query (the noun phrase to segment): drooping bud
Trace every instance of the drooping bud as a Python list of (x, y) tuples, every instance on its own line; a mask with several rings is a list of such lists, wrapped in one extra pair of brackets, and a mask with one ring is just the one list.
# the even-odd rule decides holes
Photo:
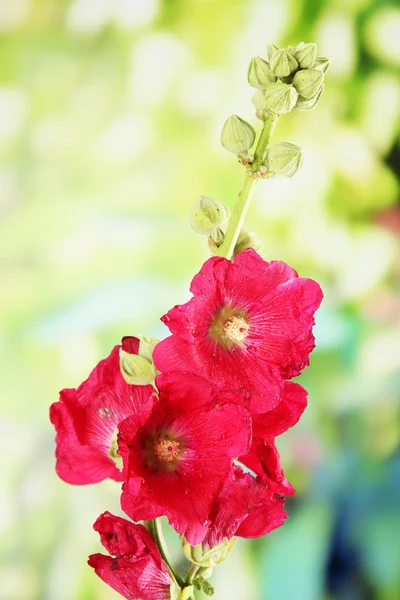
[(127, 336), (122, 339), (122, 346), (120, 350), (120, 368), (123, 377), (128, 384), (135, 385), (143, 385), (152, 384), (158, 372), (153, 363), (152, 355), (154, 348), (159, 341), (157, 338), (148, 338), (144, 336), (135, 337), (131, 336)]
[(289, 49), (281, 49), (274, 54), (270, 60), (270, 66), (273, 73), (276, 77), (287, 77), (296, 70), (298, 66), (298, 62), (288, 50)]
[(274, 44), (268, 44), (268, 56), (269, 62), (273, 56), (280, 50), (280, 48)]
[(320, 89), (323, 83), (324, 78), (324, 74), (322, 71), (315, 69), (306, 69), (297, 72), (294, 77), (293, 84), (300, 95), (306, 98), (310, 98), (316, 95)]
[(274, 145), (268, 149), (264, 163), (270, 173), (274, 175), (280, 175), (288, 177), (292, 177), (300, 167), (302, 163), (302, 152), (301, 148), (294, 144), (286, 142), (282, 142)]
[(274, 113), (281, 114), (289, 113), (294, 107), (298, 97), (298, 93), (292, 85), (278, 81), (278, 82), (269, 85), (264, 92), (265, 104), (266, 108)]
[(330, 66), (330, 59), (325, 57), (317, 57), (314, 62), (313, 69), (317, 69), (322, 71), (323, 73), (327, 72)]
[(260, 254), (263, 248), (263, 242), (252, 233), (244, 228), (242, 228), (240, 232), (233, 252), (233, 256), (249, 248), (252, 248), (257, 251), (258, 254)]
[(317, 48), (316, 43), (303, 43), (303, 45), (297, 47), (295, 53), (295, 57), (297, 61), (300, 68), (305, 69), (313, 67), (316, 58)]
[(191, 210), (190, 221), (191, 227), (198, 233), (205, 235), (210, 235), (217, 229), (219, 229), (225, 225), (229, 218), (230, 214), (229, 207), (220, 200), (205, 196), (200, 195), (197, 199)]
[(312, 97), (308, 99), (301, 96), (299, 96), (296, 105), (295, 109), (301, 111), (307, 111), (312, 109), (316, 106), (319, 101), (324, 89), (324, 85), (322, 85), (320, 89), (315, 96)]
[(261, 90), (265, 89), (268, 84), (275, 82), (275, 78), (267, 61), (258, 56), (252, 58), (248, 70), (248, 81), (251, 86), (257, 88)]
[(230, 152), (237, 154), (241, 154), (245, 153), (253, 146), (255, 139), (255, 132), (252, 126), (247, 122), (236, 115), (231, 115), (226, 121), (223, 128), (221, 136), (221, 143), (224, 148)]
[(183, 552), (188, 560), (201, 567), (215, 567), (226, 559), (235, 542), (236, 537), (229, 540), (226, 537), (223, 542), (211, 548), (203, 547), (201, 543), (193, 548), (182, 535), (181, 540)]

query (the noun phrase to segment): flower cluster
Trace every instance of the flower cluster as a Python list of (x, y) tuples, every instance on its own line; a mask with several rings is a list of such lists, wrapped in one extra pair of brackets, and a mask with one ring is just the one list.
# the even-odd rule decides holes
[[(182, 538), (184, 551), (194, 565), (213, 567), (225, 556), (235, 536), (256, 538), (282, 525), (285, 519), (284, 496), (294, 494), (294, 489), (284, 476), (274, 439), (297, 422), (307, 405), (307, 394), (302, 385), (289, 381), (307, 367), (314, 342), (312, 332), (313, 316), (322, 299), (321, 288), (314, 281), (298, 277), (297, 273), (282, 261), (265, 262), (252, 248), (235, 255), (234, 261), (215, 256), (207, 260), (191, 284), (192, 298), (185, 304), (173, 308), (161, 318), (172, 334), (158, 344), (128, 337), (97, 365), (86, 381), (76, 389), (64, 389), (49, 413), (57, 432), (57, 472), (62, 479), (71, 484), (95, 483), (109, 477), (122, 483), (121, 508), (134, 521), (150, 521), (164, 515)], [(98, 518), (94, 526), (110, 556), (93, 554), (88, 561), (99, 576), (126, 598), (148, 600), (179, 597), (182, 585), (164, 561), (154, 540), (145, 527), (106, 512)], [(135, 363), (142, 365), (140, 384), (134, 383)], [(143, 380), (144, 368), (152, 376)]]

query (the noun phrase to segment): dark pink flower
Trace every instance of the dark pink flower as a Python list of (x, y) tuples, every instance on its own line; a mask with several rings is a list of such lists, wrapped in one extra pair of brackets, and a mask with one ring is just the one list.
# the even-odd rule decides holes
[(254, 478), (250, 473), (246, 473), (236, 464), (232, 469), (216, 502), (210, 517), (210, 525), (202, 544), (211, 548), (223, 542), (224, 538), (230, 539), (235, 536), (247, 538), (255, 538), (266, 534), (283, 524), (287, 514), (284, 510), (284, 500), (272, 492), (259, 478)]
[(101, 541), (103, 545), (112, 556), (108, 556), (101, 554), (94, 554), (89, 557), (88, 564), (95, 569), (96, 574), (104, 581), (128, 600), (168, 600), (170, 596), (170, 588), (172, 581), (169, 571), (162, 559), (159, 550), (152, 537), (143, 525), (134, 524), (125, 519), (113, 515), (106, 511), (95, 522), (94, 529), (100, 533)]
[(77, 484), (95, 483), (108, 477), (122, 482), (122, 474), (119, 466), (121, 459), (116, 453), (117, 446), (116, 436), (119, 423), (128, 416), (140, 412), (143, 408), (154, 404), (153, 386), (133, 386), (126, 383), (121, 374), (119, 363), (119, 350), (120, 346), (116, 346), (108, 357), (100, 362), (91, 373), (88, 379), (76, 389), (65, 389), (60, 392), (60, 400), (50, 406), (50, 418), (56, 429), (56, 456), (57, 460), (56, 469), (59, 476), (68, 483)]
[(159, 401), (147, 414), (141, 413), (128, 418), (120, 424), (119, 451), (123, 459), (125, 480), (121, 501), (122, 509), (134, 520), (149, 520), (166, 514), (171, 525), (193, 545), (202, 541), (207, 529), (208, 517), (233, 463), (233, 458), (248, 451), (251, 434), (251, 419), (241, 404), (241, 398), (217, 389), (195, 375), (187, 373), (173, 372), (160, 375), (155, 379), (159, 390)]
[(201, 270), (194, 278), (191, 285), (193, 297), (188, 303), (173, 308), (162, 319), (173, 335), (158, 344), (153, 355), (156, 366), (160, 371), (175, 370), (194, 372), (221, 388), (247, 391), (251, 396), (251, 407), (254, 412), (263, 413), (275, 407), (279, 402), (284, 378), (290, 378), (297, 375), (308, 365), (310, 353), (314, 346), (314, 338), (312, 334), (313, 315), (322, 300), (322, 293), (318, 284), (312, 280), (300, 278), (292, 268), (280, 261), (265, 262), (253, 249), (248, 249), (236, 256), (233, 263), (225, 258), (213, 257), (206, 261)]
[(280, 462), (279, 454), (275, 444), (276, 437), (295, 425), (307, 406), (307, 392), (301, 385), (291, 382), (285, 382), (284, 390), (281, 401), (274, 409), (267, 413), (253, 416), (253, 437), (250, 450), (245, 456), (241, 456), (239, 460), (258, 475), (267, 484), (269, 489), (277, 494), (288, 495), (294, 495), (295, 491), (291, 484), (285, 478)]

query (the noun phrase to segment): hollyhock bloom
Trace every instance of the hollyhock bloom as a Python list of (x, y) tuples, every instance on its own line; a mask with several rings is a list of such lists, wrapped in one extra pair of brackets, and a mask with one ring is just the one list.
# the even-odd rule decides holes
[(275, 407), (279, 401), (284, 380), (297, 375), (308, 365), (310, 353), (314, 346), (314, 338), (312, 334), (313, 315), (322, 300), (322, 291), (314, 280), (300, 278), (292, 268), (280, 261), (265, 262), (253, 249), (248, 249), (235, 256), (234, 263), (222, 257), (213, 257), (206, 261), (201, 270), (192, 280), (191, 289), (193, 297), (188, 303), (172, 308), (162, 319), (173, 335), (160, 342), (155, 349), (153, 355), (156, 366), (160, 371), (178, 370), (196, 373), (219, 387), (227, 389), (246, 389), (251, 395), (251, 407), (254, 412), (263, 413)]
[(93, 527), (100, 535), (102, 544), (112, 556), (107, 556), (99, 553), (89, 556), (88, 564), (95, 569), (96, 574), (104, 581), (128, 600), (169, 600), (171, 594), (170, 589), (172, 581), (168, 568), (163, 561), (159, 550), (151, 535), (143, 525), (135, 524), (105, 511), (96, 521)]
[(295, 490), (285, 477), (280, 462), (279, 454), (275, 444), (276, 437), (295, 425), (307, 406), (307, 391), (299, 384), (292, 382), (285, 382), (282, 398), (278, 405), (271, 412), (253, 416), (253, 437), (250, 450), (246, 455), (239, 458), (241, 462), (254, 471), (267, 485), (270, 490), (278, 494), (294, 496)]
[(149, 520), (166, 514), (171, 525), (193, 545), (200, 543), (207, 531), (208, 517), (233, 463), (233, 458), (247, 453), (251, 435), (251, 419), (241, 403), (241, 399), (230, 392), (222, 392), (195, 375), (187, 373), (173, 372), (159, 375), (156, 380), (159, 391), (159, 402), (145, 414), (139, 413), (128, 418), (120, 424), (118, 440), (119, 452), (123, 458), (125, 480), (121, 501), (122, 509), (134, 520)]
[(61, 479), (71, 484), (85, 484), (98, 482), (108, 477), (122, 482), (121, 457), (117, 454), (116, 435), (120, 421), (154, 403), (154, 388), (150, 386), (135, 386), (127, 384), (121, 375), (119, 359), (119, 346), (115, 346), (108, 358), (99, 362), (86, 381), (76, 389), (65, 389), (60, 392), (60, 400), (50, 406), (50, 418), (56, 429), (56, 470)]
[(287, 514), (283, 509), (285, 500), (275, 494), (263, 483), (259, 477), (255, 478), (249, 473), (245, 473), (240, 466), (235, 465), (232, 469), (216, 502), (210, 517), (211, 524), (203, 541), (203, 547), (212, 548), (220, 544), (226, 539), (230, 540), (234, 535), (246, 538), (255, 538), (266, 534), (283, 524)]

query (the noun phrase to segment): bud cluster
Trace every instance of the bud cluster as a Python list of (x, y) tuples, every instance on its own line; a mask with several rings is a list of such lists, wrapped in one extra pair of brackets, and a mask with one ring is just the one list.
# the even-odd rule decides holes
[(258, 56), (251, 60), (248, 71), (248, 80), (251, 86), (257, 89), (253, 99), (259, 118), (264, 119), (267, 113), (285, 114), (290, 112), (294, 109), (299, 110), (311, 110), (317, 103), (323, 91), (324, 75), (330, 64), (329, 58), (317, 57), (317, 44), (300, 42), (296, 47), (279, 48), (275, 45), (268, 45), (268, 61)]

